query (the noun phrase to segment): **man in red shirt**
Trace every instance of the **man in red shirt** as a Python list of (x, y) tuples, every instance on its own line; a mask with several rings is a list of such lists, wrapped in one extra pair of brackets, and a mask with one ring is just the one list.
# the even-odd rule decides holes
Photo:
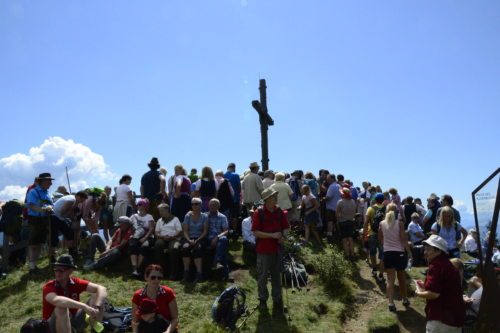
[(277, 205), (277, 196), (278, 192), (270, 188), (266, 188), (261, 195), (264, 202), (264, 206), (256, 210), (253, 215), (252, 222), (252, 230), (256, 238), (257, 267), (258, 275), (258, 295), (260, 302), (259, 308), (264, 311), (267, 310), (267, 300), (269, 296), (267, 285), (267, 280), (269, 273), (271, 278), (273, 305), (273, 312), (277, 313), (283, 310), (283, 305), (281, 287), (281, 279), (280, 275), (281, 267), (281, 247), (289, 228), (286, 215), (286, 211), (282, 211)]
[(437, 235), (433, 235), (424, 241), (424, 255), (429, 265), (425, 281), (425, 283), (420, 280), (416, 281), (416, 295), (423, 298), (427, 301), (425, 309), (427, 322), (426, 327), (427, 332), (455, 332), (460, 333), (464, 324), (465, 314), (465, 305), (462, 294), (461, 280), (459, 272), (450, 262), (447, 255), (447, 241)]
[[(85, 313), (89, 315), (92, 320), (102, 321), (103, 309), (102, 305), (107, 295), (106, 287), (75, 277), (71, 276), (72, 272), (77, 268), (74, 264), (73, 259), (71, 255), (66, 254), (60, 256), (53, 265), (55, 274), (55, 279), (50, 281), (45, 284), (42, 291), (43, 295), (43, 319), (48, 320), (51, 332), (63, 333), (72, 332), (72, 328), (77, 332), (83, 332), (86, 326), (85, 319)], [(88, 303), (84, 303), (80, 302), (80, 294), (85, 291), (91, 293), (92, 295)]]
[[(118, 260), (127, 254), (128, 243), (133, 234), (132, 220), (126, 216), (120, 216), (117, 221), (119, 227), (115, 232), (110, 240), (106, 244), (103, 238), (98, 234), (93, 234), (91, 237), (90, 246), (86, 262), (83, 268), (86, 271), (93, 270), (108, 266), (110, 264)], [(98, 261), (94, 261), (96, 251), (97, 249), (101, 253)]]

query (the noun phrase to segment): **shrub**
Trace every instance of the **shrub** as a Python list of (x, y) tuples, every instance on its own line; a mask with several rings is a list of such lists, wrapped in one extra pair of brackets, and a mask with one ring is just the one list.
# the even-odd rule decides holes
[(352, 276), (352, 265), (345, 259), (342, 251), (336, 247), (326, 247), (324, 253), (315, 256), (312, 262), (320, 280), (327, 290), (337, 293), (338, 288), (345, 285), (345, 281), (350, 279)]

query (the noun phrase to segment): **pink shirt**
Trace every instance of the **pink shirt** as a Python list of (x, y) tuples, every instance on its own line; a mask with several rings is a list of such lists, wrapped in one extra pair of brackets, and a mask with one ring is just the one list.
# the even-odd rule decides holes
[(401, 241), (400, 236), (400, 221), (396, 220), (391, 227), (385, 220), (380, 223), (379, 229), (380, 228), (383, 234), (383, 246), (384, 252), (393, 251), (404, 252), (404, 246)]

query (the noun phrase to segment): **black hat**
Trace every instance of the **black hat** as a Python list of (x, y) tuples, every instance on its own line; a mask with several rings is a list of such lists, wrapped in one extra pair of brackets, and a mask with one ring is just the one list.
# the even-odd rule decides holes
[(47, 179), (54, 180), (54, 178), (52, 178), (50, 173), (42, 173), (36, 178), (39, 180), (45, 180)]
[(156, 168), (156, 169), (160, 167), (160, 165), (157, 157), (153, 157), (148, 165), (151, 168)]
[(73, 257), (69, 254), (64, 254), (60, 256), (59, 256), (55, 262), (52, 264), (55, 266), (59, 266), (68, 267), (76, 269), (77, 267), (74, 263)]

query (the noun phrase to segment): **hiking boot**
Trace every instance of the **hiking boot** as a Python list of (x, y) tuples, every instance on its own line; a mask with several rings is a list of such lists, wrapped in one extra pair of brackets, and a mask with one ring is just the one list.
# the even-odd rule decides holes
[(185, 282), (189, 282), (189, 278), (190, 276), (189, 271), (184, 271), (183, 276), (183, 280), (181, 281)]
[(390, 312), (394, 312), (394, 314), (397, 310), (395, 304), (389, 304), (388, 308)]
[(410, 304), (410, 302), (408, 298), (403, 298), (403, 303), (402, 301), (403, 306), (408, 307)]
[(193, 282), (195, 284), (203, 281), (203, 277), (202, 273), (197, 273), (195, 278)]
[(140, 273), (136, 270), (132, 270), (134, 271), (131, 273), (132, 276), (137, 278), (140, 277)]

